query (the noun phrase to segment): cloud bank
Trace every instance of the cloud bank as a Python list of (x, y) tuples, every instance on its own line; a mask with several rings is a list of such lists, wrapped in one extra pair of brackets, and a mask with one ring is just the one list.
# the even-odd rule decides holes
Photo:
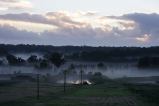
[[(79, 45), (102, 46), (159, 46), (159, 14), (146, 14), (140, 13), (126, 14), (122, 16), (102, 16), (97, 13), (93, 12), (82, 12), (70, 13), (66, 11), (60, 11), (56, 12), (49, 12), (45, 14), (32, 14), (26, 13), (14, 14), (10, 14), (0, 15), (0, 43), (9, 43), (16, 44), (21, 43), (38, 44), (61, 45)], [(17, 2), (17, 0), (6, 0), (6, 2)]]

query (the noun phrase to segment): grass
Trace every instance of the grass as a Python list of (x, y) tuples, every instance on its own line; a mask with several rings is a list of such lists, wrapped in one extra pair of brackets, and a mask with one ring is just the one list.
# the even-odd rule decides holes
[(105, 88), (107, 87), (103, 88), (90, 87), (86, 88), (82, 88), (71, 94), (69, 95), (74, 96), (75, 96), (79, 97), (77, 96), (82, 97), (91, 97), (89, 96), (94, 97), (98, 97), (113, 96), (125, 96), (130, 95), (130, 93), (127, 89), (123, 88)]
[(131, 91), (135, 94), (136, 94), (138, 98), (142, 101), (143, 101), (144, 104), (145, 102), (145, 106), (159, 106), (159, 86), (157, 85), (136, 85), (130, 84), (132, 85), (127, 85), (130, 91)]
[[(67, 87), (66, 92), (66, 93), (63, 92), (63, 88), (62, 87), (41, 85), (40, 92), (40, 99), (36, 101), (36, 88), (35, 84), (24, 84), (0, 87), (0, 97), (2, 98), (1, 94), (6, 93), (7, 93), (7, 91), (11, 93), (15, 99), (14, 99), (7, 101), (0, 102), (0, 106), (158, 106), (159, 102), (158, 103), (159, 97), (159, 87), (157, 86), (146, 86), (124, 85), (120, 83), (113, 81), (106, 81), (105, 83), (101, 84), (79, 87), (81, 86), (71, 86)], [(17, 98), (15, 97), (20, 94), (24, 94), (21, 97)], [(24, 92), (28, 93), (31, 92), (31, 94), (27, 95)]]

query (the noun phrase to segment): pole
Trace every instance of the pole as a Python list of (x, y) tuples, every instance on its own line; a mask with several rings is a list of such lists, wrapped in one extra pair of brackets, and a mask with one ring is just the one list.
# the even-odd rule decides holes
[(37, 99), (38, 101), (40, 96), (39, 93), (39, 89), (40, 91), (39, 86), (39, 72), (37, 75)]
[(66, 69), (64, 72), (64, 92), (66, 92)]
[(81, 76), (80, 74), (81, 80), (81, 87), (83, 84), (83, 71), (81, 70), (80, 72)]

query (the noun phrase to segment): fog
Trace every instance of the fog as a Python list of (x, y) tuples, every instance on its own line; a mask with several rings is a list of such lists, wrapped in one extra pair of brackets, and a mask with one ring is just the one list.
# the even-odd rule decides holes
[[(110, 78), (114, 78), (131, 77), (144, 77), (155, 76), (159, 76), (159, 69), (143, 69), (137, 68), (135, 64), (133, 63), (104, 63), (105, 66), (103, 67), (97, 67), (97, 63), (88, 63), (81, 62), (83, 63), (77, 62), (69, 62), (58, 68), (54, 67), (46, 69), (37, 69), (31, 66), (10, 66), (8, 65), (0, 66), (0, 74), (12, 74), (16, 72), (25, 73), (31, 73), (36, 74), (37, 72), (41, 74), (46, 74), (55, 75), (62, 72), (63, 70), (68, 68), (71, 65), (69, 64), (74, 64), (75, 68), (74, 70), (78, 73), (77, 74), (81, 71), (79, 70), (83, 70), (85, 74), (88, 74), (90, 72), (94, 73), (95, 72), (100, 72), (104, 75)], [(71, 76), (70, 74), (69, 76)]]
[[(59, 68), (57, 68), (54, 66), (51, 67), (53, 68), (39, 69), (38, 69), (32, 66), (16, 66), (4, 65), (0, 65), (0, 74), (14, 74), (15, 72), (26, 73), (30, 73), (34, 74), (39, 73), (43, 75), (49, 74), (52, 75), (56, 75), (62, 72), (63, 70), (68, 69), (68, 68), (72, 63), (74, 66), (74, 70), (77, 74), (81, 71), (79, 70), (83, 70), (85, 74), (87, 74), (91, 72), (93, 73), (97, 72), (101, 72), (101, 73), (109, 78), (115, 79), (113, 78), (131, 77), (144, 77), (155, 76), (159, 76), (159, 69), (155, 68), (154, 69), (150, 68), (146, 69), (141, 69), (137, 67), (136, 63), (104, 63), (104, 65), (103, 67), (99, 67), (96, 65), (100, 62), (84, 62), (70, 61), (72, 62), (67, 62)], [(41, 54), (35, 53), (31, 53), (29, 54), (13, 54), (17, 57), (20, 57), (26, 60), (27, 60), (30, 55), (35, 55), (39, 58), (41, 58), (44, 56)], [(71, 73), (69, 76), (71, 77)]]
[(43, 56), (43, 54), (37, 53), (29, 53), (25, 54), (19, 53), (15, 53), (17, 54), (13, 54), (17, 57), (20, 57), (26, 60), (32, 55), (36, 55), (38, 58), (42, 58)]

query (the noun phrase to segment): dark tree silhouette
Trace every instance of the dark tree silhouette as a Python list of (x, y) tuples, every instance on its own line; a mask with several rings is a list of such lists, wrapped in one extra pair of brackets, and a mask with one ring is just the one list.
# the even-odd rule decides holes
[(37, 63), (38, 61), (38, 59), (36, 55), (32, 55), (26, 60), (30, 63)]
[(18, 62), (17, 58), (13, 55), (9, 54), (6, 56), (6, 58), (9, 64), (14, 65), (12, 64), (17, 64)]
[(49, 57), (49, 59), (53, 65), (54, 64), (56, 67), (60, 67), (63, 63), (64, 64), (65, 61), (63, 55), (57, 52), (56, 53), (52, 53)]
[(74, 60), (93, 61), (105, 61), (114, 62), (133, 61), (137, 61), (139, 57), (148, 56), (152, 57), (153, 56), (159, 56), (159, 46), (149, 47), (100, 47), (82, 46), (61, 46), (55, 47), (57, 46), (43, 45), (26, 45), (22, 44), (18, 45), (2, 44), (0, 44), (0, 55), (5, 55), (10, 52), (15, 53), (31, 53), (33, 52), (45, 54), (55, 52), (59, 52), (65, 54), (65, 58)]
[(141, 57), (138, 62), (138, 67), (144, 67), (142, 68), (149, 67), (159, 67), (159, 57), (151, 57), (145, 56), (147, 57)]
[(103, 76), (101, 72), (95, 72), (94, 75), (93, 74), (90, 78), (90, 80), (96, 84), (101, 84), (105, 82), (105, 78)]
[(43, 59), (41, 59), (39, 66), (41, 69), (48, 68), (49, 68), (49, 64), (47, 60)]
[(2, 65), (3, 64), (3, 60), (0, 60), (0, 65)]
[(97, 67), (101, 67), (99, 68), (104, 67), (104, 63), (101, 62), (97, 64)]
[(19, 57), (18, 58), (15, 56), (10, 54), (9, 53), (6, 57), (7, 60), (10, 65), (17, 65), (25, 63), (25, 60)]
[(5, 56), (5, 55), (9, 53), (7, 52), (5, 48), (4, 50), (4, 47), (0, 47), (0, 56)]

